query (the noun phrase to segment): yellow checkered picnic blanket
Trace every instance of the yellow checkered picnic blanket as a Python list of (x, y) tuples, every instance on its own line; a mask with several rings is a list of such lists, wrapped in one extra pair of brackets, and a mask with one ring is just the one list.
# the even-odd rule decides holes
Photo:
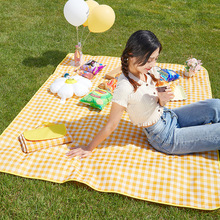
[[(79, 102), (80, 98), (75, 96), (67, 100), (65, 104), (61, 104), (59, 97), (51, 93), (48, 89), (54, 80), (68, 73), (74, 76), (73, 54), (68, 54), (55, 71), (7, 128), (0, 137), (0, 171), (24, 177), (45, 180), (60, 183), (73, 180), (84, 183), (96, 190), (104, 192), (113, 192), (144, 200), (171, 205), (208, 210), (220, 208), (220, 172), (217, 151), (180, 156), (166, 155), (156, 151), (148, 144), (147, 139), (142, 129), (134, 126), (130, 123), (127, 113), (124, 114), (116, 131), (95, 149), (91, 157), (83, 159), (76, 158), (70, 159), (65, 156), (69, 147), (89, 143), (101, 127), (106, 123), (110, 109), (111, 102), (101, 111)], [(64, 123), (73, 138), (73, 143), (50, 147), (26, 154), (22, 152), (18, 136), (26, 130), (33, 129), (43, 122)], [(159, 64), (158, 66), (174, 70), (182, 76), (179, 82), (183, 87), (187, 95), (187, 100), (170, 102), (167, 106), (173, 108), (212, 97), (208, 74), (204, 68), (192, 78), (188, 79), (183, 76), (184, 66), (175, 64)], [(92, 56), (86, 55), (83, 60), (93, 59), (107, 66), (92, 79), (93, 86), (91, 91), (95, 89), (100, 83), (105, 81), (104, 75), (116, 67), (120, 65), (120, 57)]]

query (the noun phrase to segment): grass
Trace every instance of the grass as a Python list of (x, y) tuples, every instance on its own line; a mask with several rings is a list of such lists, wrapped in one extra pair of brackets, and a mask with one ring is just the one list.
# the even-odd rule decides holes
[(195, 219), (219, 219), (219, 211), (201, 211), (192, 209), (180, 208), (169, 206), (156, 204), (127, 197), (122, 195), (109, 193), (102, 193), (95, 191), (88, 187), (82, 184), (74, 182), (69, 182), (62, 184), (58, 184), (37, 180), (26, 179), (15, 176), (10, 176), (7, 174), (2, 174), (2, 180), (0, 186), (2, 192), (0, 197), (2, 202), (0, 210), (2, 215), (2, 219), (78, 219), (141, 219), (139, 220), (146, 219)]
[[(5, 129), (46, 80), (54, 71), (56, 67), (69, 52), (73, 52), (76, 42), (76, 31), (74, 27), (67, 23), (63, 15), (63, 8), (66, 0), (28, 0), (0, 0), (0, 16), (1, 20), (0, 27), (0, 79), (1, 83), (0, 92), (0, 134)], [(97, 55), (120, 56), (124, 46), (130, 34), (139, 29), (148, 29), (154, 32), (163, 43), (163, 49), (158, 62), (164, 62), (184, 64), (185, 60), (191, 55), (203, 61), (203, 65), (209, 72), (212, 89), (213, 97), (220, 98), (220, 88), (219, 61), (218, 55), (219, 51), (219, 2), (215, 0), (185, 0), (181, 1), (177, 0), (132, 0), (107, 0), (109, 1), (99, 0), (99, 4), (107, 4), (114, 9), (116, 16), (115, 25), (108, 31), (101, 34), (90, 34), (84, 45), (83, 54)], [(117, 194), (97, 192), (82, 184), (72, 182), (57, 184), (44, 181), (27, 179), (7, 174), (0, 173), (0, 219), (219, 219), (220, 214), (219, 210), (211, 211), (203, 211), (157, 204), (138, 200)], [(89, 33), (85, 28), (83, 38)], [(83, 27), (79, 27), (79, 33), (83, 33)]]

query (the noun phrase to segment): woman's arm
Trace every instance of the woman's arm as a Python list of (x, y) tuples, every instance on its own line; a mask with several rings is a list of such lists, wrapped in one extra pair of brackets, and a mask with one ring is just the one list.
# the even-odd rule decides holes
[(107, 138), (117, 127), (124, 111), (125, 109), (126, 108), (122, 106), (114, 102), (113, 101), (112, 105), (108, 121), (105, 126), (101, 129), (91, 142), (86, 146), (83, 145), (77, 146), (70, 150), (66, 155), (71, 158), (76, 156), (80, 156), (82, 158), (86, 157), (90, 155), (91, 155), (93, 149), (95, 148)]
[(167, 102), (174, 98), (174, 94), (170, 88), (171, 87), (166, 87), (168, 88), (164, 91), (166, 92), (158, 92), (159, 102), (159, 103), (161, 106), (165, 106)]

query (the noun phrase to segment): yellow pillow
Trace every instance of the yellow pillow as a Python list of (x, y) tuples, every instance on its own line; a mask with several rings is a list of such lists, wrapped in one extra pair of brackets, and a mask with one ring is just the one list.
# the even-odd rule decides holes
[(23, 131), (25, 132), (23, 134), (26, 140), (34, 141), (45, 140), (59, 138), (64, 136), (65, 134), (66, 136), (66, 129), (65, 124), (50, 124), (49, 126), (41, 128), (37, 128), (32, 130)]

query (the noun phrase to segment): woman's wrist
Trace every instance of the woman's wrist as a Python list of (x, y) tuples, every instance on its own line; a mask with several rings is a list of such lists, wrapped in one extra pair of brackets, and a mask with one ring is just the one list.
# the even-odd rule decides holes
[(91, 151), (95, 148), (90, 147), (92, 146), (87, 145), (86, 148), (86, 150)]
[(92, 144), (88, 144), (86, 147), (87, 150), (92, 152), (96, 147), (91, 145)]
[(161, 101), (159, 98), (158, 103), (161, 107), (164, 107), (165, 106), (167, 102), (165, 101)]

